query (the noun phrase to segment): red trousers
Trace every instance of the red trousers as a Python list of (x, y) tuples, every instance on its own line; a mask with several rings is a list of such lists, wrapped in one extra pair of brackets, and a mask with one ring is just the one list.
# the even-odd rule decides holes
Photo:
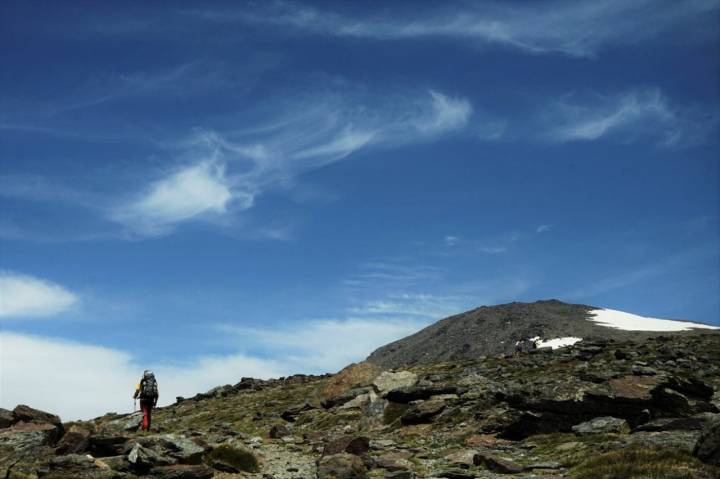
[(151, 425), (151, 413), (153, 406), (153, 401), (140, 400), (140, 406), (143, 413), (143, 419), (141, 429), (144, 430), (149, 430)]

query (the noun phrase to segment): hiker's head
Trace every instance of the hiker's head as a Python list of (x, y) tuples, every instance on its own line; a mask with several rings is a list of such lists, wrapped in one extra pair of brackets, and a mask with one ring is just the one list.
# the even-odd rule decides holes
[(154, 376), (153, 372), (149, 370), (145, 370), (143, 374), (143, 377), (146, 378), (152, 377)]

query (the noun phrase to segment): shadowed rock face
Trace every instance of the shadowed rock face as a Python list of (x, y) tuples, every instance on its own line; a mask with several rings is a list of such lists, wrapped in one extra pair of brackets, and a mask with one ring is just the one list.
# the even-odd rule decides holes
[(485, 306), (443, 319), (412, 335), (379, 348), (368, 357), (366, 361), (387, 369), (429, 363), (475, 358), (479, 356), (512, 353), (516, 348), (516, 342), (536, 337), (547, 340), (556, 338), (573, 337), (588, 339), (643, 340), (657, 335), (692, 334), (714, 334), (708, 330), (695, 330), (684, 332), (664, 332), (626, 331), (600, 325), (588, 319), (590, 311), (600, 309), (593, 306), (566, 303), (556, 300), (546, 300), (532, 303), (517, 302), (495, 306)]

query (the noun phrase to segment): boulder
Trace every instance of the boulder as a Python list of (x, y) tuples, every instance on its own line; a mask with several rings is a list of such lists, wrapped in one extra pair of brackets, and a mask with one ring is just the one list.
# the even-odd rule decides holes
[(401, 423), (406, 425), (413, 424), (418, 424), (432, 422), (433, 418), (445, 409), (447, 402), (441, 399), (432, 399), (434, 400), (423, 401), (412, 405), (401, 417)]
[(306, 402), (302, 402), (294, 405), (288, 408), (281, 413), (281, 418), (289, 422), (294, 422), (301, 413), (305, 411), (313, 409), (313, 407), (310, 403)]
[(319, 460), (317, 471), (317, 479), (364, 479), (366, 476), (366, 469), (362, 460), (356, 455), (346, 453), (334, 454), (336, 455), (325, 456)]
[(381, 455), (375, 459), (375, 466), (390, 471), (410, 471), (414, 469), (414, 464), (408, 459), (412, 456), (409, 452), (393, 451)]
[(408, 387), (403, 387), (392, 390), (386, 394), (386, 398), (390, 401), (400, 403), (408, 403), (412, 401), (429, 399), (432, 396), (447, 394), (461, 394), (467, 391), (467, 388), (450, 385), (435, 384), (431, 385), (419, 385)]
[(0, 430), (0, 446), (6, 446), (15, 450), (16, 453), (21, 454), (31, 453), (38, 448), (42, 446), (54, 444), (59, 437), (59, 432), (57, 426), (50, 424), (41, 424), (25, 423), (21, 422), (12, 426), (12, 427)]
[(171, 465), (169, 466), (160, 466), (152, 468), (151, 473), (153, 477), (160, 479), (211, 479), (214, 475), (214, 471), (210, 468), (204, 465)]
[(472, 450), (462, 450), (451, 453), (445, 456), (445, 459), (452, 464), (463, 467), (469, 467), (475, 465), (475, 459), (476, 451)]
[(13, 412), (2, 408), (0, 408), (0, 429), (9, 428), (14, 422), (14, 417)]
[(365, 454), (369, 451), (370, 445), (369, 438), (362, 436), (345, 436), (332, 440), (326, 444), (323, 450), (323, 456), (327, 456), (342, 453), (346, 453), (361, 456)]
[(42, 424), (51, 424), (56, 426), (62, 430), (62, 424), (59, 416), (29, 407), (25, 405), (18, 405), (13, 411), (13, 422), (16, 423), (20, 422)]
[(115, 435), (122, 435), (129, 432), (135, 432), (140, 426), (143, 416), (141, 412), (136, 412), (131, 414), (107, 421), (99, 426), (99, 434), (108, 436)]
[(269, 437), (273, 439), (277, 439), (288, 436), (292, 435), (292, 430), (287, 425), (283, 424), (276, 424), (271, 427), (269, 431)]
[(80, 453), (88, 449), (89, 443), (90, 431), (82, 426), (72, 425), (57, 444), (56, 450), (56, 454), (60, 455), (75, 454)]
[(403, 371), (393, 372), (385, 371), (373, 380), (372, 384), (376, 392), (383, 398), (390, 391), (396, 389), (414, 386), (418, 381), (418, 377), (416, 374), (409, 371)]
[(369, 386), (375, 377), (379, 375), (381, 371), (379, 367), (367, 362), (351, 364), (330, 378), (318, 393), (319, 399), (322, 404), (329, 404), (341, 397), (349, 391), (353, 389)]
[(506, 474), (516, 474), (521, 472), (525, 469), (523, 466), (512, 461), (495, 456), (485, 452), (478, 452), (474, 457), (474, 463), (478, 466), (482, 466), (491, 471)]
[(200, 464), (203, 455), (205, 451), (204, 448), (184, 436), (176, 434), (163, 434), (165, 435), (153, 436), (137, 440), (142, 446), (150, 448), (160, 455), (175, 459), (180, 463), (185, 464)]
[(152, 449), (143, 446), (138, 443), (135, 443), (127, 456), (129, 462), (141, 470), (144, 470), (152, 467), (176, 464), (178, 461), (171, 457), (163, 455)]
[(599, 417), (583, 423), (573, 426), (572, 425), (572, 430), (575, 434), (582, 435), (598, 434), (617, 433), (628, 433), (630, 428), (626, 420), (608, 416), (606, 417)]
[(720, 417), (717, 417), (704, 428), (701, 433), (693, 450), (693, 454), (705, 463), (716, 466), (720, 466)]
[(636, 432), (627, 437), (627, 441), (630, 445), (634, 445), (646, 448), (655, 448), (670, 449), (691, 455), (700, 436), (700, 431), (659, 431), (657, 432)]
[(327, 409), (330, 408), (343, 405), (357, 398), (357, 397), (366, 395), (373, 390), (369, 387), (361, 387), (357, 388), (352, 388), (345, 391), (337, 395), (330, 398), (326, 399), (321, 402), (322, 407)]
[(94, 436), (95, 435), (89, 437), (89, 445), (88, 449), (93, 456), (98, 457), (105, 457), (121, 455), (126, 455), (132, 446), (129, 443), (130, 438), (128, 436), (120, 435), (106, 435)]
[(121, 472), (128, 472), (132, 471), (132, 463), (129, 462), (126, 455), (119, 455), (117, 456), (112, 456), (104, 457), (100, 459), (96, 459), (96, 462), (100, 461), (108, 467), (113, 470)]

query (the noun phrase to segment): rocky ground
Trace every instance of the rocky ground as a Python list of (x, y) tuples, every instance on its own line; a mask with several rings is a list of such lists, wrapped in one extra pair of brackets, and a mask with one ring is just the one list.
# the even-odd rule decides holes
[(0, 410), (0, 477), (16, 479), (115, 478), (256, 478), (260, 479), (441, 477), (451, 479), (490, 478), (720, 478), (720, 334), (660, 337), (638, 343), (607, 340), (582, 342), (559, 350), (540, 349), (516, 355), (489, 356), (385, 371), (367, 361), (349, 366), (336, 375), (292, 377), (266, 381), (245, 378), (235, 385), (224, 386), (156, 411), (152, 432), (137, 432), (139, 415), (108, 415), (91, 421), (62, 424), (58, 417), (20, 405), (13, 411)]

